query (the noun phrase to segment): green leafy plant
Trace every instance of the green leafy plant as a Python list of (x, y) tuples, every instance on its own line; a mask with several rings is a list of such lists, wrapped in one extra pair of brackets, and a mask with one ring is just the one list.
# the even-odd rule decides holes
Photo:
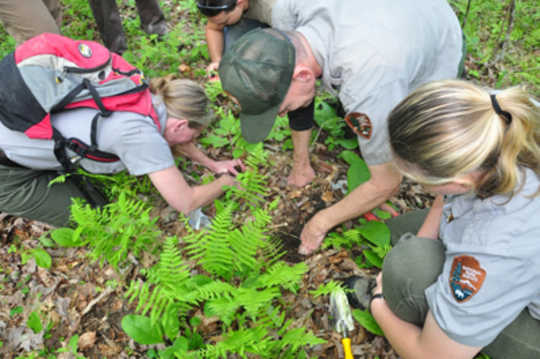
[(330, 151), (336, 148), (336, 146), (340, 146), (346, 149), (354, 149), (358, 147), (356, 136), (352, 138), (345, 138), (346, 130), (346, 124), (343, 118), (338, 115), (336, 109), (329, 103), (331, 98), (329, 95), (324, 96), (319, 96), (315, 98), (315, 121), (320, 129), (327, 132), (329, 136), (325, 139), (325, 143)]
[(43, 330), (43, 326), (41, 322), (41, 319), (38, 312), (34, 311), (32, 311), (29, 316), (27, 321), (27, 325), (33, 332), (37, 334)]
[(71, 218), (76, 226), (74, 229), (68, 228), (60, 228), (52, 231), (51, 237), (58, 245), (68, 247), (88, 245), (91, 249), (90, 257), (95, 260), (99, 260), (102, 265), (105, 260), (114, 267), (118, 267), (127, 257), (130, 252), (136, 257), (140, 252), (150, 250), (155, 244), (155, 240), (159, 237), (160, 233), (155, 224), (158, 218), (151, 218), (149, 213), (151, 208), (143, 202), (126, 198), (128, 197), (122, 192), (117, 201), (100, 208), (94, 209), (80, 200), (75, 200), (71, 208)]
[(343, 286), (339, 283), (331, 279), (328, 283), (322, 284), (315, 290), (311, 291), (310, 290), (310, 294), (316, 297), (323, 295), (328, 295), (332, 293), (334, 291), (339, 289), (343, 289)]
[(26, 250), (21, 253), (21, 263), (24, 264), (31, 258), (33, 258), (38, 266), (42, 267), (47, 269), (51, 267), (52, 261), (51, 257), (48, 252), (41, 248), (33, 248), (35, 249)]
[(360, 324), (360, 325), (373, 334), (380, 336), (384, 336), (383, 332), (367, 308), (366, 310), (353, 309), (352, 312), (353, 318), (357, 320)]
[(355, 228), (345, 231), (341, 234), (335, 231), (330, 233), (323, 245), (324, 248), (330, 247), (339, 248), (346, 248), (350, 249), (354, 246), (358, 246), (362, 251), (362, 255), (356, 261), (360, 267), (367, 267), (374, 266), (378, 268), (382, 268), (382, 260), (391, 249), (390, 240), (390, 232), (387, 226), (383, 223), (376, 221), (369, 221)]
[[(233, 224), (232, 215), (237, 205), (232, 200), (216, 214), (210, 228), (197, 232), (193, 231), (181, 241), (186, 244), (181, 252), (177, 238), (171, 237), (166, 241), (159, 262), (148, 270), (146, 282), (134, 281), (126, 293), (129, 300), (139, 302), (135, 310), (142, 316), (126, 317), (126, 332), (135, 339), (157, 341), (159, 337), (167, 337), (174, 345), (161, 352), (184, 358), (220, 358), (235, 354), (245, 357), (249, 353), (262, 358), (294, 358), (303, 346), (325, 342), (302, 328), (289, 328), (293, 321), (286, 321), (279, 300), (283, 291), (296, 291), (307, 267), (303, 262), (292, 266), (279, 260), (279, 247), (266, 236), (266, 227), (272, 220), (265, 210), (258, 208), (253, 211), (252, 220), (239, 227)], [(214, 345), (202, 344), (188, 325), (184, 324), (192, 309), (201, 305), (204, 309), (204, 316), (209, 317), (218, 316), (222, 325), (223, 339)], [(207, 275), (192, 275), (184, 262), (183, 257), (195, 262)]]
[(346, 150), (340, 153), (339, 157), (345, 160), (350, 166), (347, 172), (348, 192), (352, 192), (356, 187), (370, 179), (371, 175), (368, 167), (364, 160), (360, 158), (357, 154), (351, 151)]

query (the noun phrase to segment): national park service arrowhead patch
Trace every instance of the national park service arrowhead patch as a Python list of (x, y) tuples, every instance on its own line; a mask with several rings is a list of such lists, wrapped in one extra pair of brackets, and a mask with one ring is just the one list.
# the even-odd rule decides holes
[(364, 138), (370, 140), (372, 133), (372, 129), (373, 127), (370, 118), (364, 113), (353, 112), (348, 114), (345, 118), (347, 125), (358, 135)]
[(454, 258), (451, 269), (449, 282), (452, 293), (455, 299), (460, 303), (465, 302), (472, 298), (480, 289), (486, 276), (486, 272), (480, 265), (476, 258), (469, 256), (459, 256)]

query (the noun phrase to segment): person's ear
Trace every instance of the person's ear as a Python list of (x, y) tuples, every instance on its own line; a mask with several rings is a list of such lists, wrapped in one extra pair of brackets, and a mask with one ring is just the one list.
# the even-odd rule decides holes
[(184, 119), (177, 119), (177, 123), (176, 121), (174, 128), (175, 128), (175, 131), (181, 131), (188, 127), (189, 125), (188, 120)]
[(474, 188), (475, 184), (473, 179), (468, 176), (463, 176), (454, 180), (453, 182), (460, 187), (465, 190), (471, 190)]
[(309, 82), (313, 80), (314, 78), (314, 74), (312, 70), (307, 66), (301, 64), (296, 66), (295, 66), (293, 74), (293, 80), (295, 80), (301, 82)]
[(236, 6), (241, 6), (243, 7), (246, 3), (247, 5), (247, 1), (245, 0), (237, 0)]

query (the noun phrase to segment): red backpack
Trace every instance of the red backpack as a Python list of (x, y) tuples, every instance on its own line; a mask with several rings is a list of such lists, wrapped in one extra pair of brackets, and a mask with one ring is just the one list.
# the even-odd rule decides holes
[[(152, 100), (148, 85), (140, 71), (122, 58), (97, 42), (71, 39), (57, 34), (45, 33), (28, 40), (16, 48), (14, 52), (4, 57), (0, 64), (0, 72), (3, 82), (0, 88), (0, 121), (10, 129), (23, 132), (31, 139), (53, 139), (55, 143), (54, 154), (66, 171), (72, 170), (76, 162), (83, 157), (102, 162), (118, 161), (118, 156), (97, 150), (96, 134), (99, 117), (107, 117), (114, 111), (124, 111), (133, 112), (152, 117), (159, 130), (160, 124), (152, 104)], [(76, 138), (65, 138), (51, 125), (50, 114), (64, 110), (88, 106), (100, 110), (92, 120), (91, 141), (90, 146)], [(66, 147), (78, 154), (75, 158), (67, 158)]]

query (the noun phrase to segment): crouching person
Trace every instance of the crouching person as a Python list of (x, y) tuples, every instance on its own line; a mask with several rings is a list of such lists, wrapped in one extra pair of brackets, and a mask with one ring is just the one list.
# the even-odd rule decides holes
[[(116, 111), (106, 118), (98, 119), (96, 133), (97, 150), (118, 156), (118, 162), (98, 162), (84, 157), (79, 163), (80, 167), (91, 173), (114, 173), (124, 170), (135, 176), (148, 175), (153, 184), (168, 204), (185, 214), (210, 202), (222, 194), (224, 185), (233, 185), (236, 168), (245, 168), (240, 160), (217, 161), (212, 160), (199, 150), (194, 143), (199, 134), (209, 125), (213, 118), (208, 109), (208, 101), (203, 88), (193, 81), (168, 77), (152, 79), (150, 83), (151, 101), (160, 126), (150, 117), (133, 112)], [(57, 176), (62, 167), (54, 153), (54, 140), (28, 138), (24, 133), (11, 130), (0, 122), (0, 211), (14, 215), (45, 222), (55, 226), (64, 226), (69, 223), (70, 213), (69, 208), (73, 198), (84, 198), (98, 206), (106, 204), (106, 200), (97, 193), (90, 193), (73, 178), (68, 176), (65, 183), (56, 183), (49, 187), (49, 182)], [(92, 121), (98, 111), (91, 108), (76, 108), (50, 114), (52, 126), (66, 139), (77, 138), (86, 143), (92, 143), (91, 134)], [(190, 186), (176, 166), (171, 149), (172, 145), (188, 157), (200, 163), (215, 172), (225, 174), (207, 185)]]
[(436, 198), (429, 211), (405, 215), (389, 221), (395, 245), (386, 258), (371, 297), (370, 310), (391, 344), (402, 358), (473, 358), (480, 350), (494, 358), (540, 358), (540, 222), (537, 217), (540, 212), (540, 114), (523, 90), (516, 88), (508, 89), (494, 95), (469, 83), (458, 81), (444, 81), (427, 84), (413, 92), (391, 112), (388, 125), (391, 144), (397, 166), (402, 174), (424, 185)]

